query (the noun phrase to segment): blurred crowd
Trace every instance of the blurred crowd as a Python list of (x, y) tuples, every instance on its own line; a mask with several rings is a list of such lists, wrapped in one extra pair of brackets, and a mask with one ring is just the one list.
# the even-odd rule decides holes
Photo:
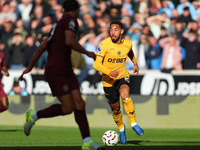
[[(78, 0), (80, 4), (80, 11), (78, 19), (79, 27), (77, 37), (76, 37), (80, 44), (88, 50), (95, 52), (100, 43), (106, 38), (109, 37), (109, 23), (114, 20), (120, 20), (124, 26), (123, 38), (131, 40), (133, 44), (132, 48), (136, 56), (140, 70), (144, 70), (149, 69), (165, 71), (188, 69), (200, 69), (200, 0)], [(42, 41), (48, 34), (53, 24), (62, 17), (62, 4), (63, 0), (0, 0), (0, 51), (4, 53), (6, 58), (6, 64), (9, 69), (21, 70), (27, 67), (33, 54)], [(72, 55), (72, 64), (75, 69), (80, 69), (82, 75), (78, 78), (81, 83), (86, 77), (88, 71), (92, 69), (93, 60), (80, 54), (73, 50)], [(44, 52), (35, 66), (35, 70), (44, 69), (47, 59), (47, 52)], [(126, 66), (128, 70), (133, 68), (133, 64), (127, 57)]]

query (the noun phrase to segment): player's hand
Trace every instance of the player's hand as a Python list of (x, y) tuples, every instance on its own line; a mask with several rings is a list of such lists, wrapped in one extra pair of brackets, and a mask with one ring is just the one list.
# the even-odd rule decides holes
[(24, 75), (30, 72), (32, 70), (28, 68), (26, 68), (23, 72), (21, 76), (19, 78), (20, 81), (24, 80), (23, 79), (23, 75)]
[(140, 74), (139, 73), (139, 68), (137, 63), (136, 65), (134, 65), (133, 69), (134, 69), (133, 73), (136, 75)]
[(109, 75), (112, 77), (116, 78), (119, 74), (120, 71), (118, 70), (113, 70), (115, 71), (111, 71)]
[(96, 56), (94, 52), (89, 52), (88, 51), (87, 56), (94, 59), (95, 61), (96, 57)]
[(9, 77), (9, 72), (5, 72), (5, 76)]

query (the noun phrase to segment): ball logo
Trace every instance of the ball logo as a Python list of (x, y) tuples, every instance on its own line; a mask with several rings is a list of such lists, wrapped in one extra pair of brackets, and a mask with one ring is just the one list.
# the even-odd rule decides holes
[(141, 87), (140, 91), (141, 95), (174, 95), (175, 85), (173, 76), (171, 74), (163, 73), (147, 73), (143, 78), (141, 83)]

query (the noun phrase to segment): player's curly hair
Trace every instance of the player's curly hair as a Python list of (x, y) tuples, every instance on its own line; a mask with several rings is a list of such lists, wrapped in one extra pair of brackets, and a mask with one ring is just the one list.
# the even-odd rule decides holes
[(120, 21), (116, 20), (114, 22), (113, 20), (110, 24), (111, 27), (112, 24), (116, 24), (119, 25), (120, 28), (123, 29), (123, 25)]
[(79, 4), (77, 0), (64, 0), (63, 5), (62, 5), (64, 10), (67, 12), (74, 11), (78, 9), (79, 9), (80, 5), (79, 7)]

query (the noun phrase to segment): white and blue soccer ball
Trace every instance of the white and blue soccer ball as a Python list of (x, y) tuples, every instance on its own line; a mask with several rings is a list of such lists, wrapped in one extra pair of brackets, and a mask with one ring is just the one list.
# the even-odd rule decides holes
[(117, 144), (119, 139), (119, 135), (117, 134), (118, 133), (112, 130), (109, 130), (105, 132), (102, 137), (103, 143), (108, 146), (113, 146)]

